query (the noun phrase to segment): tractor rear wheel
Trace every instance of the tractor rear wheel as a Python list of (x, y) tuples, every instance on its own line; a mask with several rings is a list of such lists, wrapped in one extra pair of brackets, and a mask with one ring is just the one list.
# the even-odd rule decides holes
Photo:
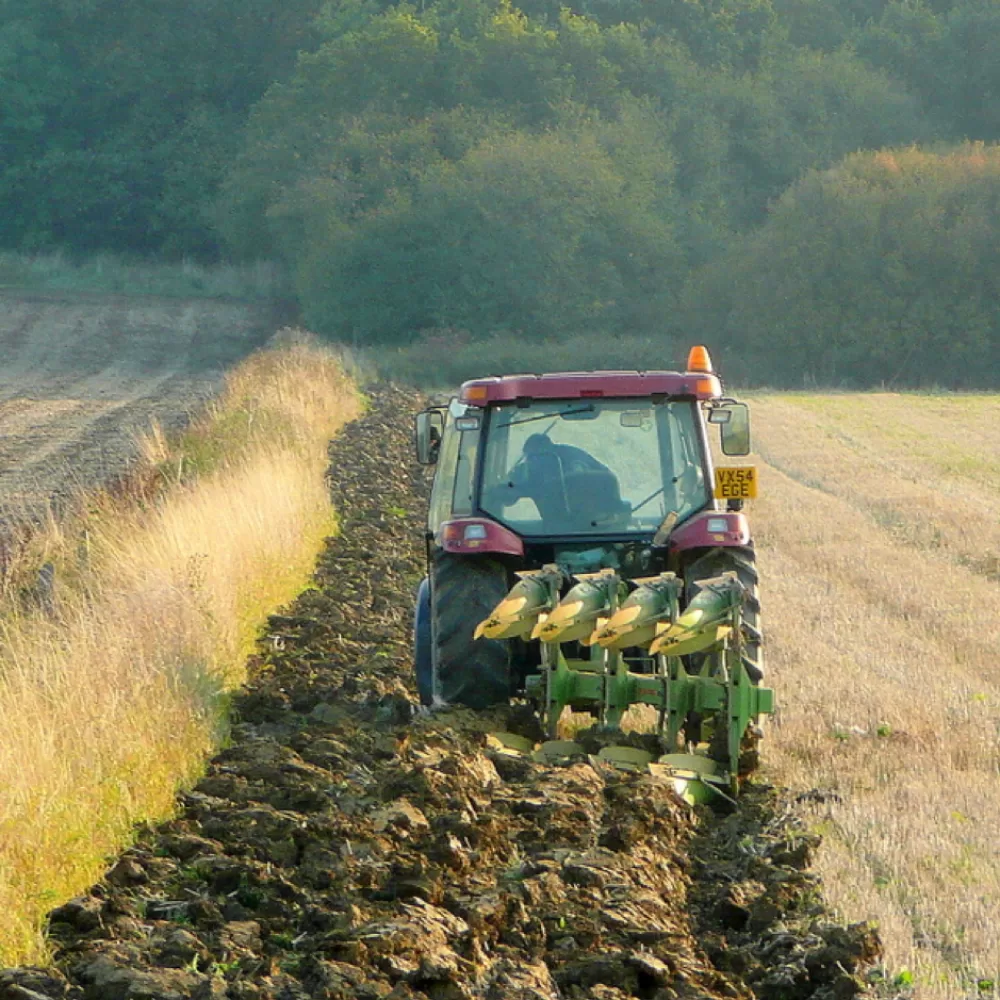
[(685, 572), (685, 597), (688, 604), (699, 591), (697, 581), (718, 576), (726, 572), (736, 572), (738, 578), (747, 590), (749, 596), (743, 607), (743, 664), (752, 683), (757, 685), (764, 677), (764, 665), (761, 630), (761, 614), (759, 594), (759, 580), (754, 547), (746, 546), (711, 549), (689, 564)]
[(436, 696), (446, 703), (481, 709), (509, 700), (511, 693), (511, 653), (508, 641), (473, 638), (474, 629), (506, 595), (509, 589), (506, 571), (503, 565), (491, 559), (452, 555), (438, 551), (433, 556), (430, 592), (434, 663), (434, 684)]
[[(726, 572), (735, 572), (749, 594), (743, 608), (742, 662), (752, 684), (759, 684), (764, 675), (762, 640), (760, 625), (759, 577), (756, 565), (755, 550), (752, 546), (716, 548), (706, 552), (688, 566), (685, 572), (685, 596), (687, 603), (699, 592), (698, 581), (718, 576)], [(743, 776), (756, 768), (759, 731), (751, 727), (741, 741), (739, 772)], [(727, 764), (729, 755), (727, 726), (722, 725), (715, 728), (710, 742), (709, 757)], [(687, 721), (688, 738), (696, 742), (701, 735), (701, 717), (692, 712)], [(702, 665), (705, 653), (687, 657), (687, 670), (698, 673)]]

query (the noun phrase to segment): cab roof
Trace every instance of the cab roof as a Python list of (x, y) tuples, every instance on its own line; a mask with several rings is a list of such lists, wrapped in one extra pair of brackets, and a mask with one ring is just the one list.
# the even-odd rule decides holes
[(722, 387), (717, 375), (701, 372), (639, 371), (594, 371), (582, 372), (551, 373), (542, 375), (526, 374), (482, 378), (464, 382), (460, 391), (460, 399), (464, 404), (484, 407), (492, 404), (540, 399), (565, 399), (614, 397), (692, 397), (698, 399), (710, 399), (722, 397)]

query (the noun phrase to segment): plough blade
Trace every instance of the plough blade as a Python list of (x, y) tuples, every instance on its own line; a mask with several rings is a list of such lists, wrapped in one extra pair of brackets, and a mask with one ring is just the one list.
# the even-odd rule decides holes
[(691, 805), (706, 804), (716, 804), (722, 801), (732, 803), (729, 780), (716, 762), (705, 756), (691, 753), (662, 755), (657, 762), (649, 765), (652, 775), (671, 781), (677, 794)]
[(620, 650), (632, 647), (647, 648), (657, 635), (657, 628), (665, 621), (676, 619), (681, 584), (674, 573), (664, 573), (659, 576), (635, 581), (638, 585), (602, 628), (595, 631), (592, 639), (603, 648), (611, 650)]
[(617, 574), (612, 570), (606, 570), (598, 573), (577, 575), (579, 582), (572, 588), (554, 610), (532, 630), (531, 637), (546, 643), (566, 643), (589, 638), (594, 631), (599, 618), (608, 616), (611, 612), (611, 607), (621, 584)]
[[(656, 733), (662, 757), (628, 746), (604, 746), (591, 760), (622, 769), (656, 774), (673, 782), (678, 794), (688, 802), (730, 803), (738, 788), (741, 746), (760, 716), (773, 712), (773, 692), (753, 684), (742, 659), (743, 609), (748, 593), (734, 571), (697, 582), (698, 590), (681, 613), (682, 581), (672, 572), (636, 581), (633, 590), (612, 569), (574, 577), (576, 582), (559, 601), (564, 576), (555, 565), (520, 575), (519, 581), (475, 633), (491, 638), (529, 637), (540, 640), (540, 671), (525, 678), (525, 694), (536, 702), (549, 740), (539, 746), (509, 739), (502, 752), (524, 753), (539, 762), (560, 762), (584, 753), (578, 744), (556, 738), (564, 709), (590, 713), (605, 732), (619, 730), (626, 711), (635, 704), (657, 709)], [(574, 641), (591, 648), (584, 658), (574, 658), (565, 647)], [(694, 670), (682, 657), (693, 653), (707, 654)], [(647, 653), (624, 656), (624, 649)]]
[(699, 582), (700, 590), (689, 603), (683, 614), (656, 637), (649, 648), (652, 653), (670, 656), (681, 656), (704, 651), (721, 642), (728, 636), (733, 613), (741, 607), (746, 595), (745, 590), (735, 573), (731, 572)]
[(526, 637), (530, 635), (537, 625), (540, 617), (551, 611), (558, 599), (558, 594), (563, 582), (563, 574), (556, 565), (547, 565), (540, 570), (517, 573), (519, 580), (486, 619), (477, 625), (474, 634), (474, 638), (504, 639)]
[(691, 753), (674, 753), (658, 757), (638, 747), (610, 745), (602, 748), (594, 755), (590, 755), (580, 743), (563, 740), (549, 740), (537, 745), (525, 738), (509, 733), (490, 733), (490, 741), (496, 751), (508, 755), (526, 757), (538, 763), (555, 765), (585, 759), (626, 772), (647, 774), (670, 783), (680, 798), (692, 805), (707, 804), (734, 804), (730, 791), (730, 781), (718, 763), (702, 755)]

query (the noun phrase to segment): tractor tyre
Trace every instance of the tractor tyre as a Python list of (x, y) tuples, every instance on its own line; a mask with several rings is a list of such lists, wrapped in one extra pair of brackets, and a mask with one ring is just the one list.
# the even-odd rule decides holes
[(434, 661), (434, 695), (446, 704), (462, 705), (477, 710), (510, 700), (512, 679), (510, 643), (504, 640), (475, 639), (473, 635), (476, 625), (485, 618), (506, 595), (509, 589), (506, 570), (502, 564), (488, 558), (457, 556), (438, 551), (434, 554), (431, 569), (430, 599)]
[[(759, 576), (756, 566), (755, 550), (752, 545), (743, 547), (712, 548), (690, 564), (685, 571), (685, 597), (688, 602), (699, 592), (697, 581), (718, 576), (726, 572), (736, 571), (739, 581), (747, 588), (749, 596), (743, 608), (743, 629), (742, 662), (752, 684), (759, 684), (764, 675), (762, 640), (760, 625)], [(744, 776), (756, 768), (758, 758), (757, 747), (760, 733), (752, 727), (742, 740), (739, 770), (740, 775)], [(709, 756), (723, 763), (729, 761), (726, 727), (716, 728), (709, 745)], [(696, 742), (701, 731), (701, 720), (697, 713), (691, 713), (687, 721), (687, 731), (691, 740)], [(701, 669), (705, 653), (686, 657), (688, 671), (696, 673)]]
[[(740, 581), (748, 591), (749, 597), (743, 608), (743, 664), (752, 683), (756, 685), (764, 678), (764, 661), (762, 644), (759, 581), (754, 548), (750, 545), (744, 546), (711, 549), (689, 564), (685, 572), (685, 598), (688, 603), (699, 591), (696, 581), (718, 576), (726, 572), (735, 571)], [(694, 672), (701, 666), (702, 655), (689, 656), (688, 668)]]

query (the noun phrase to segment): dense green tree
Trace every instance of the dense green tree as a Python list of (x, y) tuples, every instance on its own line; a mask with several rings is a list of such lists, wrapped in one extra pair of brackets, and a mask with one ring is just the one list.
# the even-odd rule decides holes
[(939, 132), (951, 138), (996, 141), (1000, 136), (1000, 64), (996, 57), (1000, 40), (1000, 7), (992, 0), (895, 0), (887, 5), (878, 19), (873, 19), (853, 35), (852, 44), (862, 58), (901, 81), (915, 95), (919, 96)]
[(292, 69), (300, 51), (314, 45), (313, 21), (321, 0), (292, 0), (276, 6), (269, 0), (137, 0), (125, 4), (99, 0), (0, 0), (0, 191), (0, 240), (5, 246), (40, 247), (59, 245), (82, 250), (105, 248), (145, 251), (168, 247), (181, 251), (210, 252), (217, 239), (204, 214), (244, 116), (267, 87)]
[(879, 145), (915, 139), (926, 133), (917, 102), (896, 85), (846, 52), (828, 56), (801, 54), (754, 76), (702, 66), (682, 42), (632, 23), (603, 28), (597, 21), (563, 11), (555, 20), (534, 21), (505, 3), (486, 8), (481, 0), (452, 0), (420, 11), (410, 7), (327, 9), (323, 29), (331, 34), (315, 53), (302, 58), (289, 84), (273, 87), (254, 111), (245, 150), (227, 182), (219, 219), (235, 250), (251, 256), (273, 245), (293, 261), (303, 252), (302, 218), (333, 212), (340, 227), (370, 212), (386, 197), (412, 191), (415, 178), (436, 159), (457, 161), (494, 126), (536, 131), (559, 130), (582, 115), (611, 124), (622, 121), (623, 110), (641, 102), (658, 155), (673, 166), (678, 203), (668, 218), (676, 241), (692, 264), (712, 257), (733, 231), (762, 219), (768, 202), (809, 166), (828, 163), (863, 144)]
[(663, 306), (676, 297), (685, 272), (666, 217), (671, 209), (670, 166), (642, 136), (635, 119), (619, 126), (593, 125), (537, 136), (511, 131), (493, 134), (457, 161), (442, 159), (425, 170), (409, 191), (400, 191), (347, 225), (334, 209), (314, 215), (299, 260), (300, 295), (312, 325), (347, 339), (389, 342), (413, 339), (421, 330), (443, 327), (469, 329), (474, 337), (521, 330), (542, 337), (627, 326), (639, 311), (656, 302)]
[(946, 32), (942, 44), (934, 50), (940, 65), (947, 68), (942, 90), (949, 109), (954, 115), (955, 134), (965, 138), (992, 141), (1000, 138), (1000, 49), (1000, 6), (993, 0), (968, 0), (950, 11), (946, 20)]
[(686, 316), (708, 340), (729, 346), (759, 381), (782, 384), (806, 378), (822, 384), (988, 386), (1000, 380), (1000, 243), (1000, 147), (969, 145), (949, 153), (931, 154), (914, 148), (851, 156), (835, 170), (809, 173), (780, 199), (766, 224), (705, 269), (687, 290)]

